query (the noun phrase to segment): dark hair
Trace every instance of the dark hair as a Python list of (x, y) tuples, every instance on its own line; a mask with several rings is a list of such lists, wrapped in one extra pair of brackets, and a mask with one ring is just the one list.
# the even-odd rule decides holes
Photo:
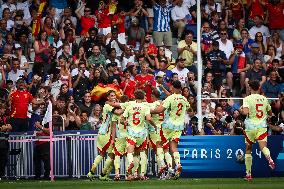
[(260, 86), (260, 82), (257, 80), (251, 80), (250, 82), (249, 80), (249, 85), (251, 89), (255, 91), (259, 90)]
[(173, 81), (172, 84), (175, 89), (181, 89), (182, 85), (181, 87), (181, 83), (178, 79), (177, 81)]
[(113, 90), (109, 90), (106, 95), (109, 96), (110, 96), (111, 93), (115, 93), (115, 91)]
[(80, 114), (81, 115), (84, 113), (86, 113), (89, 118), (89, 114), (86, 110), (82, 110)]
[[(41, 35), (44, 33), (46, 33), (46, 31), (42, 30), (40, 30), (39, 34), (38, 32), (37, 40), (40, 41), (41, 39)], [(45, 41), (47, 41), (47, 36), (46, 39)]]
[(89, 34), (93, 31), (95, 31), (97, 35), (98, 33), (98, 29), (94, 27), (90, 27), (92, 28), (89, 28), (88, 32)]
[(63, 96), (58, 96), (57, 99), (57, 101), (64, 101), (66, 104), (66, 98)]
[(144, 91), (140, 90), (136, 90), (134, 93), (135, 98), (139, 100), (143, 100), (145, 98), (145, 94)]
[(125, 95), (124, 95), (120, 97), (120, 101), (123, 103), (127, 102), (128, 100), (129, 102), (129, 97)]
[(268, 54), (268, 49), (272, 47), (273, 47), (274, 51), (275, 56), (277, 52), (277, 51), (275, 46), (273, 45), (268, 45), (267, 49), (266, 54)]

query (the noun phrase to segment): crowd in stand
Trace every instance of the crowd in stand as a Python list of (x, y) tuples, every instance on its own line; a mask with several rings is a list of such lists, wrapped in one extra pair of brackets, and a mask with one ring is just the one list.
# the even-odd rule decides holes
[[(183, 86), (182, 93), (189, 101), (194, 111), (188, 113), (184, 135), (206, 135), (241, 134), (243, 126), (238, 110), (241, 105), (241, 101), (230, 99), (232, 97), (244, 97), (250, 94), (248, 86), (249, 80), (260, 80), (262, 88), (262, 93), (271, 99), (274, 116), (269, 122), (270, 133), (284, 134), (284, 86), (283, 82), (284, 66), (284, 2), (276, 0), (201, 0), (202, 23), (201, 34), (201, 44), (196, 43), (196, 31), (197, 9), (195, 0), (107, 0), (100, 1), (84, 0), (48, 0), (42, 13), (38, 11), (44, 1), (36, 0), (1, 0), (0, 27), (0, 43), (1, 121), (0, 129), (9, 122), (13, 131), (19, 132), (33, 131), (42, 127), (39, 123), (46, 112), (48, 103), (52, 103), (53, 108), (52, 115), (64, 118), (64, 130), (98, 130), (101, 120), (101, 114), (105, 99), (93, 100), (92, 90), (99, 85), (113, 84), (120, 93), (132, 99), (135, 89), (144, 89), (148, 103), (152, 101), (151, 96), (152, 90), (159, 90), (162, 100), (171, 94), (171, 81), (180, 80)], [(202, 93), (202, 119), (198, 120), (196, 115), (197, 111), (196, 99), (197, 91), (197, 64), (203, 64)], [(197, 62), (197, 45), (201, 45), (202, 52), (202, 62)], [(203, 129), (196, 129), (198, 121), (203, 121)], [(41, 31), (35, 31), (38, 24)], [(220, 100), (211, 98), (225, 98)]]

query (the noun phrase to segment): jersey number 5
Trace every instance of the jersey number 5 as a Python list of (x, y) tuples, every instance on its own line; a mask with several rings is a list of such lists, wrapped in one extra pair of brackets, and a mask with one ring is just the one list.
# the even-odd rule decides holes
[(141, 114), (139, 112), (135, 112), (133, 115), (133, 123), (134, 125), (138, 125), (140, 122), (140, 120), (138, 116)]
[(256, 117), (260, 119), (262, 118), (264, 114), (263, 110), (259, 109), (264, 105), (262, 104), (256, 104), (256, 108), (257, 114), (256, 112)]
[(181, 115), (182, 107), (183, 109), (183, 104), (181, 103), (179, 103), (177, 107), (178, 107), (178, 109), (176, 113), (177, 116), (180, 116)]

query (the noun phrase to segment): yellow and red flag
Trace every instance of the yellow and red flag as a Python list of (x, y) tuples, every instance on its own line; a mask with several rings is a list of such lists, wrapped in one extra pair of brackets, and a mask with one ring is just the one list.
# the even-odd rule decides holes
[(47, 3), (47, 0), (41, 0), (40, 3), (37, 13), (37, 17), (36, 20), (33, 21), (32, 32), (33, 36), (35, 36), (35, 37), (39, 34), (41, 27), (40, 27), (41, 25), (42, 13)]
[(95, 86), (93, 90), (91, 91), (92, 101), (98, 102), (99, 101), (102, 99), (106, 99), (106, 93), (110, 90), (116, 91), (115, 92), (117, 97), (120, 98), (122, 95), (120, 89), (120, 87), (114, 84), (109, 84), (105, 85), (100, 83), (96, 86)]

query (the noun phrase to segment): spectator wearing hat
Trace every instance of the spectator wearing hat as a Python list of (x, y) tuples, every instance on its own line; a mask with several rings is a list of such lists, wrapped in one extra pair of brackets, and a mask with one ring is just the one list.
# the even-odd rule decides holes
[[(244, 52), (243, 51), (243, 46), (241, 43), (237, 43), (235, 44), (234, 53), (230, 56), (229, 63), (231, 66), (231, 71), (227, 73), (227, 84), (232, 90), (233, 86), (233, 80), (237, 79), (238, 77), (240, 80), (240, 85), (241, 89), (244, 89), (245, 83), (244, 85), (245, 78), (245, 74), (248, 69), (249, 71), (250, 65), (246, 63), (246, 56)], [(233, 79), (234, 77), (235, 79)]]
[(159, 71), (156, 75), (156, 89), (159, 91), (160, 95), (160, 100), (162, 100), (166, 99), (166, 97), (170, 95), (169, 89), (170, 91), (170, 89), (165, 80), (165, 76), (166, 76), (164, 72), (163, 71)]
[(185, 66), (185, 59), (181, 57), (180, 56), (177, 60), (176, 58), (176, 67), (170, 71), (174, 72), (172, 73), (176, 73), (178, 74), (178, 78), (182, 85), (185, 86), (187, 81), (187, 75), (189, 71)]
[(178, 49), (177, 49), (179, 56), (180, 56), (185, 59), (185, 66), (191, 71), (195, 73), (197, 73), (197, 71), (196, 67), (193, 62), (195, 57), (196, 57), (197, 51), (197, 43), (193, 42), (193, 36), (194, 36), (192, 31), (185, 31), (185, 36), (184, 40), (181, 40), (178, 44)]
[(11, 93), (9, 100), (9, 104), (11, 109), (10, 116), (11, 117), (10, 122), (12, 126), (12, 131), (15, 132), (23, 132), (27, 131), (28, 127), (28, 115), (27, 117), (29, 103), (32, 103), (33, 98), (31, 94), (27, 91), (26, 92), (25, 80), (21, 78), (17, 80), (17, 90)]
[(172, 71), (167, 69), (168, 67), (168, 61), (167, 63), (166, 59), (161, 59), (159, 62), (159, 69), (157, 69), (155, 70), (155, 74), (156, 76), (158, 72), (162, 72), (165, 73), (165, 78), (164, 78), (167, 83), (169, 83), (172, 77), (173, 72)]
[(246, 56), (246, 60), (247, 64), (252, 65), (255, 59), (260, 59), (263, 64), (264, 60), (264, 55), (260, 53), (259, 49), (259, 45), (256, 43), (252, 43), (251, 46), (251, 52), (247, 53)]

